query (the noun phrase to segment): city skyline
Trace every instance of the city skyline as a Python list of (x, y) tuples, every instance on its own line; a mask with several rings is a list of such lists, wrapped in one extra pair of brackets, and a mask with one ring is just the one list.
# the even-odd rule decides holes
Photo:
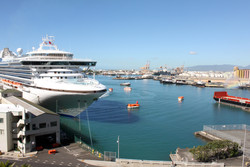
[(75, 57), (80, 59), (89, 58), (97, 61), (97, 69), (138, 69), (143, 66), (149, 61), (152, 69), (162, 66), (172, 67), (171, 68), (183, 65), (186, 67), (200, 65), (214, 65), (229, 64), (243, 66), (249, 65), (250, 56), (250, 24), (248, 20), (250, 19), (250, 2), (246, 0), (235, 1), (233, 0), (223, 0), (219, 1), (213, 0), (206, 1), (192, 0), (188, 1), (182, 0), (173, 1), (159, 0), (128, 0), (124, 1), (120, 0), (100, 0), (62, 1), (56, 0), (52, 1), (44, 0), (33, 1), (29, 0), (22, 1), (15, 0), (2, 2), (4, 7), (0, 10), (2, 23), (1, 29), (0, 50), (6, 47), (15, 52), (17, 48), (23, 48), (24, 52), (32, 51), (32, 47), (38, 48), (42, 37), (49, 35), (55, 36), (55, 43), (60, 49), (74, 53)]

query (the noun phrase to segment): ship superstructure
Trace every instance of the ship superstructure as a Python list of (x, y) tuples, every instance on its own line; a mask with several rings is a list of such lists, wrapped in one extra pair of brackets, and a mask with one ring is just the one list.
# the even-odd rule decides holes
[(4, 88), (14, 88), (23, 92), (23, 97), (35, 103), (41, 104), (41, 105), (61, 114), (73, 116), (76, 116), (93, 102), (106, 92), (106, 87), (98, 82), (97, 80), (89, 78), (83, 73), (82, 67), (86, 67), (88, 69), (96, 65), (96, 61), (90, 60), (81, 60), (73, 59), (73, 55), (72, 53), (59, 50), (54, 43), (54, 37), (50, 36), (46, 36), (42, 41), (39, 48), (23, 55), (21, 55), (22, 51), (21, 48), (17, 50), (18, 54), (13, 53), (6, 48), (0, 53), (1, 62), (0, 63), (0, 77)]

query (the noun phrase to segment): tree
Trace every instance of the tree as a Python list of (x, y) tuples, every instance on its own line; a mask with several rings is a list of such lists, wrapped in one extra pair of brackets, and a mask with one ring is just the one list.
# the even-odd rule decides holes
[(8, 161), (7, 160), (4, 164), (4, 162), (0, 162), (0, 167), (14, 167), (15, 163), (12, 164)]
[(191, 149), (190, 150), (196, 160), (203, 162), (210, 162), (216, 159), (223, 159), (237, 156), (240, 154), (239, 147), (238, 143), (232, 142), (228, 140), (220, 141), (222, 140), (216, 140), (211, 142), (210, 142), (203, 146), (198, 146)]

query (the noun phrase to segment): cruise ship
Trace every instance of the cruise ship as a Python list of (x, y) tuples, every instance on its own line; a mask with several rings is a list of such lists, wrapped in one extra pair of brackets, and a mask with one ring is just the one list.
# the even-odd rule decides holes
[(55, 38), (52, 36), (47, 36), (43, 38), (39, 48), (22, 55), (22, 48), (17, 48), (17, 54), (11, 51), (7, 48), (4, 48), (0, 53), (0, 78), (4, 89), (13, 88), (23, 92), (23, 98), (63, 115), (72, 116), (74, 117), (84, 110), (106, 92), (106, 87), (93, 78), (88, 78), (82, 68), (88, 69), (95, 66), (97, 62), (92, 60), (82, 60), (74, 59), (72, 53), (59, 50), (55, 44)]

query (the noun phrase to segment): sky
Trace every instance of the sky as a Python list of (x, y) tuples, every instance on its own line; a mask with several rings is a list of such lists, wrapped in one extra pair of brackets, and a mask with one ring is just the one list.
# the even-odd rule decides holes
[(138, 70), (149, 61), (151, 69), (156, 69), (163, 65), (172, 68), (184, 65), (186, 67), (198, 65), (216, 65), (229, 64), (243, 66), (250, 65), (250, 0), (66, 0), (2, 0), (0, 14), (0, 50), (6, 47), (15, 52), (17, 48), (22, 48), (24, 53), (32, 50), (32, 47), (38, 48), (42, 37), (49, 35), (55, 36), (55, 43), (59, 49), (74, 53), (74, 58), (81, 59), (89, 58), (97, 61), (96, 69), (133, 69)]

